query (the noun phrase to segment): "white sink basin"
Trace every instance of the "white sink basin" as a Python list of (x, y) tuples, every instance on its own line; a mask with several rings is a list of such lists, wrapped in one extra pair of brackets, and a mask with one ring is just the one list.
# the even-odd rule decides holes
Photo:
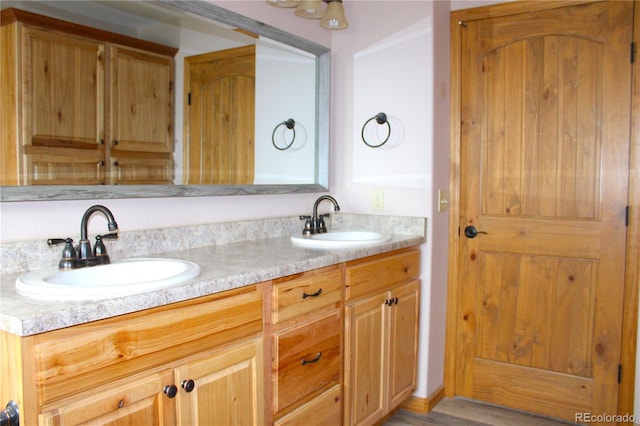
[(35, 298), (49, 300), (89, 300), (119, 297), (161, 289), (185, 282), (199, 275), (201, 269), (196, 263), (175, 259), (151, 258), (136, 258), (114, 261), (110, 264), (88, 267), (72, 270), (60, 270), (56, 268), (51, 268), (30, 272), (16, 279), (16, 288), (19, 294)]
[(391, 240), (391, 235), (376, 232), (366, 231), (330, 231), (326, 233), (314, 234), (308, 237), (300, 235), (295, 235), (291, 236), (292, 243), (297, 246), (313, 248), (346, 248), (377, 244), (383, 243)]

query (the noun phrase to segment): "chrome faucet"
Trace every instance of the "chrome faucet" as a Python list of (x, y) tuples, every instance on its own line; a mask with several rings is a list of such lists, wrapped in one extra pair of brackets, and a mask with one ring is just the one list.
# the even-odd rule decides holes
[(330, 215), (328, 214), (317, 215), (319, 214), (317, 212), (319, 204), (324, 200), (332, 201), (334, 207), (334, 211), (340, 211), (339, 203), (332, 196), (326, 195), (321, 196), (315, 201), (312, 212), (312, 216), (300, 216), (300, 219), (306, 221), (303, 231), (303, 235), (308, 236), (312, 234), (322, 233), (326, 233), (327, 230), (324, 218)]
[(78, 247), (73, 247), (73, 240), (70, 238), (63, 239), (55, 238), (47, 240), (48, 245), (55, 245), (65, 243), (61, 259), (59, 263), (59, 269), (75, 269), (84, 267), (110, 263), (110, 259), (102, 239), (117, 239), (117, 232), (104, 235), (97, 235), (95, 245), (93, 249), (88, 238), (88, 223), (90, 218), (94, 213), (99, 212), (105, 216), (108, 222), (108, 227), (109, 231), (118, 231), (118, 226), (111, 211), (107, 208), (101, 205), (95, 205), (86, 210), (81, 220), (81, 235)]

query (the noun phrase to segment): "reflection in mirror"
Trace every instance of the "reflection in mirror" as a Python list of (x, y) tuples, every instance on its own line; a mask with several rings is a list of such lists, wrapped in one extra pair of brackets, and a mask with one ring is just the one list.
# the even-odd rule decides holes
[[(148, 186), (144, 180), (122, 180), (118, 186), (102, 185), (68, 185), (30, 186), (15, 188), (4, 186), (0, 194), (3, 201), (57, 199), (226, 195), (264, 193), (314, 192), (327, 190), (328, 175), (328, 49), (205, 2), (172, 2), (154, 3), (123, 1), (7, 1), (2, 2), (2, 8), (13, 7), (176, 48), (173, 88), (173, 114), (158, 128), (172, 128), (172, 167), (170, 184)], [(212, 76), (208, 70), (220, 68), (206, 58), (239, 50), (252, 50), (251, 78), (238, 79), (237, 74)], [(292, 132), (280, 124), (291, 118), (296, 121)], [(107, 140), (105, 151), (117, 152), (122, 143), (112, 148)], [(284, 151), (276, 146), (291, 146)]]

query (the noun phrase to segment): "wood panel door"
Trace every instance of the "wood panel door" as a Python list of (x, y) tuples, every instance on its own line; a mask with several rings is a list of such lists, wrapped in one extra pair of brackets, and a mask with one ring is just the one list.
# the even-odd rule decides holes
[(459, 179), (460, 195), (458, 225), (457, 278), (453, 286), (455, 341), (454, 394), (575, 421), (580, 413), (616, 414), (618, 405), (618, 372), (621, 354), (626, 240), (625, 216), (628, 190), (631, 86), (630, 48), (634, 1), (589, 3), (527, 2), (505, 7), (521, 13), (500, 14), (500, 6), (493, 8), (488, 18), (473, 17), (457, 25), (460, 52), (453, 51), (459, 79), (459, 121)]
[(184, 184), (252, 184), (254, 180), (255, 86), (255, 46), (244, 46), (185, 58), (185, 106)]
[(216, 425), (239, 426), (260, 426), (264, 424), (264, 379), (262, 357), (263, 352), (262, 337), (234, 344), (212, 352), (175, 369), (175, 379), (180, 388), (176, 399), (177, 407), (177, 424), (198, 426)]

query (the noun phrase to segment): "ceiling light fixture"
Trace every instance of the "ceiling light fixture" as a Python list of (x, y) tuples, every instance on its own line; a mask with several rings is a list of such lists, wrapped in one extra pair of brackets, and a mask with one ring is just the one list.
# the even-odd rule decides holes
[(267, 3), (273, 6), (284, 8), (292, 8), (297, 6), (300, 2), (300, 0), (266, 0), (266, 4)]
[(323, 1), (319, 0), (302, 0), (294, 12), (295, 15), (301, 17), (309, 19), (321, 19), (324, 13)]
[(320, 19), (320, 25), (324, 28), (332, 30), (339, 30), (346, 29), (349, 25), (345, 15), (344, 8), (341, 0), (329, 0), (326, 9), (324, 16)]
[[(346, 18), (342, 0), (275, 0), (266, 0), (267, 3), (273, 6), (284, 8), (296, 8), (294, 14), (299, 17), (310, 19), (319, 19), (321, 27), (331, 30), (340, 30), (348, 28), (349, 24)], [(323, 7), (323, 3), (326, 3), (326, 8)]]

